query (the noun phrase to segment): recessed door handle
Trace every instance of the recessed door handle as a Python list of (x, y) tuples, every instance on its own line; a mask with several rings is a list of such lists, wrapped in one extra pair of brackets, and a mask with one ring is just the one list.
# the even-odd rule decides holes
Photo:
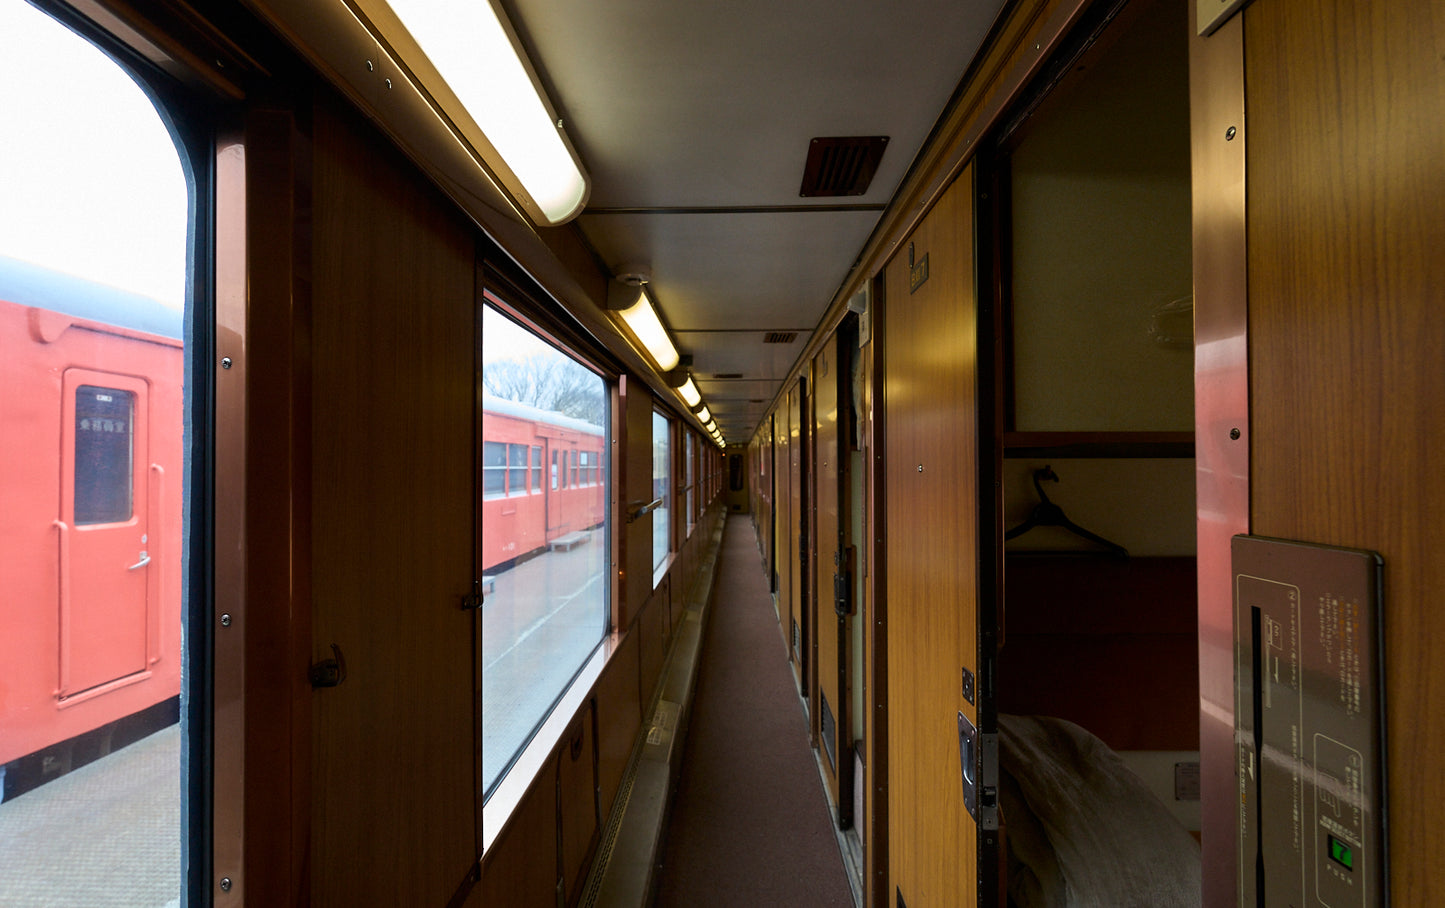
[(127, 568), (128, 571), (134, 571), (145, 566), (152, 560), (146, 551), (142, 551), (140, 559), (136, 564), (132, 565)]

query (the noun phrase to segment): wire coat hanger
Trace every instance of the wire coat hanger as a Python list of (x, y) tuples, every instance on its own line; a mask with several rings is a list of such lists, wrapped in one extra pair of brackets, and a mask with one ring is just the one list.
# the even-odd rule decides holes
[(1050, 501), (1041, 484), (1042, 479), (1059, 483), (1059, 478), (1049, 465), (1033, 472), (1033, 483), (1040, 500), (1035, 506), (1025, 521), (1005, 533), (1005, 540), (1011, 540), (1037, 527), (1057, 526), (1102, 546), (1118, 558), (1129, 558), (1127, 549), (1077, 525), (1068, 518), (1059, 506)]

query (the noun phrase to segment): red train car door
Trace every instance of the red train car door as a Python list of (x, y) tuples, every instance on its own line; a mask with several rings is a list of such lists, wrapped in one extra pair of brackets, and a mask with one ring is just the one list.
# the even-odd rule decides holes
[(155, 585), (152, 580), (148, 482), (148, 403), (146, 382), (136, 378), (70, 368), (65, 372), (63, 387), (61, 513), (57, 526), (62, 536), (59, 591), (59, 694), (63, 698), (147, 669), (148, 603)]

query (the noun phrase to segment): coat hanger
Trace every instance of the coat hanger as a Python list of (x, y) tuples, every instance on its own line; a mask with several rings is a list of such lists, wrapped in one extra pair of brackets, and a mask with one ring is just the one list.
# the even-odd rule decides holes
[(1033, 483), (1040, 500), (1024, 522), (1006, 532), (1005, 540), (1013, 539), (1036, 527), (1047, 526), (1061, 527), (1085, 539), (1097, 543), (1119, 558), (1129, 558), (1126, 548), (1103, 538), (1075, 524), (1067, 517), (1059, 506), (1050, 501), (1041, 484), (1042, 479), (1059, 483), (1059, 478), (1049, 465), (1034, 471)]

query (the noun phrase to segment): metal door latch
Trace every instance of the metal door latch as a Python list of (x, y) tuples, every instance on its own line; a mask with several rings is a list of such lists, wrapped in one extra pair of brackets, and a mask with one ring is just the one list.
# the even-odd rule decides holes
[(333, 658), (323, 660), (310, 666), (308, 672), (309, 680), (313, 689), (328, 688), (336, 687), (345, 680), (347, 674), (344, 658), (338, 646), (332, 642), (331, 647)]

